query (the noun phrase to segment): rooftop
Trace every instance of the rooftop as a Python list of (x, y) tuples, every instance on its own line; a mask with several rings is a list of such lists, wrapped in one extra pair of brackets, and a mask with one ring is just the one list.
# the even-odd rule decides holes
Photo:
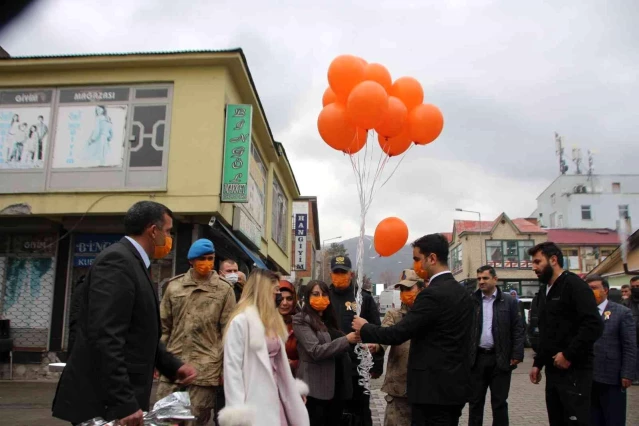
[(578, 245), (616, 245), (620, 244), (620, 240), (619, 236), (615, 230), (605, 228), (603, 229), (547, 229), (548, 240), (557, 244), (561, 244), (565, 245), (569, 244)]
[(538, 225), (536, 219), (522, 218), (510, 219), (505, 213), (501, 213), (495, 220), (491, 221), (458, 220), (454, 220), (454, 231), (459, 235), (465, 232), (476, 233), (491, 233), (499, 221), (504, 220), (509, 220), (517, 229), (521, 234), (534, 233), (545, 233), (546, 231)]

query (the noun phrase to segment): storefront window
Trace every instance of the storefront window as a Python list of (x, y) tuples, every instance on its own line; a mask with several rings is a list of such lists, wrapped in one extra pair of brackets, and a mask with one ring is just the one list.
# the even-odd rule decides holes
[(486, 243), (486, 248), (488, 264), (496, 268), (526, 269), (532, 267), (532, 260), (526, 251), (535, 245), (533, 240), (488, 240)]
[(48, 341), (53, 298), (53, 292), (55, 276), (55, 261), (57, 242), (57, 234), (0, 234), (0, 246), (5, 249), (0, 251), (0, 316), (11, 321), (10, 326), (15, 348), (47, 350), (48, 346)]

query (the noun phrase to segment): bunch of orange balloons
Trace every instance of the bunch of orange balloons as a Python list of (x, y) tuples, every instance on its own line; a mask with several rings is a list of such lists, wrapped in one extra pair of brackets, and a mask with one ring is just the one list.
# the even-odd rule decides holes
[(318, 130), (323, 140), (330, 146), (335, 149), (351, 155), (357, 153), (365, 146), (369, 129), (377, 132), (380, 147), (390, 157), (404, 153), (413, 142), (418, 145), (427, 145), (439, 136), (443, 128), (443, 117), (441, 112), (435, 105), (423, 103), (424, 93), (421, 84), (413, 77), (401, 77), (393, 82), (390, 74), (386, 67), (377, 63), (367, 63), (364, 59), (351, 55), (342, 55), (335, 58), (331, 63), (328, 70), (329, 87), (325, 90), (322, 101), (323, 108), (318, 117)]

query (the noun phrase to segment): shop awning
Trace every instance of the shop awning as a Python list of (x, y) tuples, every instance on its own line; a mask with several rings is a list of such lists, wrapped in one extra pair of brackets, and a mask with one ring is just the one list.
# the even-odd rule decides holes
[(236, 237), (234, 233), (218, 220), (217, 223), (246, 254), (255, 264), (258, 267), (264, 269), (269, 269), (262, 259), (254, 252), (245, 245), (240, 239)]

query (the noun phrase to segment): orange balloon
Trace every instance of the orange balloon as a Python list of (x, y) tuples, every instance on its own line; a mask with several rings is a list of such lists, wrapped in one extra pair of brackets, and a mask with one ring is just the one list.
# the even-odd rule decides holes
[(409, 136), (411, 140), (420, 145), (425, 145), (432, 142), (439, 136), (443, 129), (444, 121), (442, 113), (435, 105), (429, 104), (421, 104), (416, 107), (409, 113), (408, 120), (408, 124)]
[(366, 130), (361, 128), (357, 128), (357, 131), (351, 143), (348, 148), (343, 151), (347, 154), (352, 155), (360, 151), (365, 145), (367, 141), (368, 134)]
[(423, 102), (424, 94), (421, 84), (415, 79), (411, 77), (401, 77), (394, 82), (389, 93), (389, 95), (397, 97), (403, 101), (409, 111), (410, 111), (415, 107)]
[(408, 111), (405, 105), (400, 99), (393, 96), (389, 96), (388, 101), (388, 109), (381, 123), (374, 128), (378, 134), (386, 138), (391, 138), (399, 135), (404, 128), (408, 117)]
[(369, 63), (365, 68), (364, 76), (364, 80), (368, 80), (377, 82), (384, 87), (387, 92), (391, 90), (392, 84), (392, 79), (390, 74), (386, 67), (380, 64), (376, 63)]
[(378, 83), (371, 81), (365, 81), (358, 84), (351, 92), (348, 98), (347, 107), (347, 114), (352, 123), (359, 127), (366, 129), (371, 129), (381, 123), (388, 109), (388, 95), (382, 86)]
[(325, 91), (322, 98), (322, 103), (324, 107), (329, 104), (337, 101), (337, 97), (333, 91), (329, 86)]
[(412, 143), (411, 139), (408, 136), (408, 132), (406, 128), (401, 134), (395, 137), (391, 138), (386, 138), (381, 135), (378, 135), (378, 142), (383, 151), (390, 157), (396, 156), (401, 154), (408, 150)]
[(324, 107), (319, 115), (317, 124), (319, 132), (322, 138), (328, 145), (337, 150), (342, 151), (348, 148), (352, 142), (356, 132), (355, 126), (347, 119), (346, 110), (343, 105), (337, 103), (333, 103)]
[(365, 60), (352, 55), (342, 55), (335, 58), (331, 63), (328, 69), (328, 79), (330, 87), (337, 96), (345, 101), (348, 97), (352, 89), (364, 79)]
[(388, 217), (380, 222), (376, 228), (374, 238), (375, 249), (380, 256), (390, 256), (396, 253), (405, 246), (408, 239), (408, 228), (404, 221), (396, 217)]

